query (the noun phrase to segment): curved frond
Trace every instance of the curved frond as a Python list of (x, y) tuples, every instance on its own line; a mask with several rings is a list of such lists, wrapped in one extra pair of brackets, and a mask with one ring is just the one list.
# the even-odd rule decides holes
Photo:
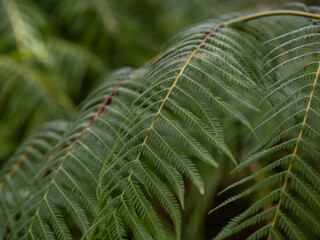
[[(117, 136), (120, 125), (126, 118), (126, 111), (132, 98), (136, 97), (135, 89), (140, 87), (137, 81), (132, 80), (138, 77), (142, 70), (133, 74), (131, 69), (122, 69), (105, 77), (80, 107), (79, 113), (67, 129), (61, 140), (49, 153), (47, 157), (42, 157), (42, 161), (33, 167), (38, 170), (29, 180), (24, 188), (26, 193), (24, 197), (25, 201), (20, 201), (15, 207), (14, 212), (5, 219), (6, 223), (12, 222), (7, 239), (21, 237), (30, 239), (47, 238), (69, 239), (79, 237), (88, 230), (91, 221), (97, 214), (97, 201), (94, 190), (98, 182), (99, 172), (105, 158), (112, 147)], [(65, 209), (70, 216), (72, 223), (66, 223), (65, 216), (61, 209)]]
[[(255, 226), (255, 232), (247, 239), (276, 239), (280, 238), (289, 239), (315, 239), (320, 237), (320, 217), (319, 213), (320, 195), (320, 190), (319, 186), (320, 178), (318, 165), (320, 157), (319, 150), (319, 134), (317, 128), (319, 124), (319, 77), (320, 69), (319, 52), (318, 23), (311, 24), (285, 34), (268, 42), (269, 45), (272, 41), (281, 41), (265, 58), (266, 76), (276, 72), (277, 78), (268, 84), (269, 79), (262, 79), (268, 87), (268, 92), (262, 103), (269, 102), (272, 106), (261, 118), (261, 122), (256, 129), (263, 134), (266, 129), (274, 128), (270, 133), (265, 135), (251, 156), (240, 164), (237, 170), (241, 170), (253, 163), (260, 164), (260, 170), (230, 186), (228, 190), (243, 184), (247, 184), (259, 177), (262, 181), (252, 186), (248, 187), (245, 191), (225, 202), (221, 206), (250, 194), (258, 192), (262, 193), (271, 192), (265, 195), (257, 202), (253, 204), (250, 208), (233, 219), (220, 233), (215, 239), (224, 239), (250, 226)], [(271, 193), (276, 193), (271, 197)]]
[[(0, 172), (0, 188), (1, 238), (13, 239), (164, 239), (174, 232), (177, 239), (182, 239), (183, 218), (181, 209), (188, 208), (185, 198), (190, 181), (202, 195), (206, 191), (200, 166), (207, 166), (209, 170), (226, 164), (220, 159), (229, 159), (236, 167), (236, 171), (258, 169), (222, 191), (245, 186), (243, 191), (220, 204), (215, 210), (250, 195), (254, 196), (247, 209), (229, 222), (215, 239), (225, 239), (249, 228), (248, 239), (315, 239), (320, 237), (320, 215), (319, 132), (317, 128), (320, 114), (319, 77), (320, 73), (319, 48), (319, 15), (304, 11), (276, 10), (250, 14), (230, 14), (195, 25), (174, 37), (163, 52), (139, 69), (124, 68), (102, 77), (82, 103), (72, 121), (50, 123), (27, 141)], [(0, 66), (1, 104), (7, 103), (13, 115), (18, 112), (27, 119), (37, 103), (50, 113), (54, 109), (63, 115), (72, 112), (72, 103), (64, 93), (77, 94), (87, 74), (86, 68), (92, 67), (100, 73), (105, 70), (99, 58), (89, 51), (75, 44), (59, 39), (50, 39), (41, 53), (32, 52), (24, 59), (20, 48), (17, 61), (0, 57)], [(110, 8), (102, 1), (81, 1), (70, 18), (85, 11), (98, 13), (95, 19), (109, 31), (113, 32), (113, 11), (108, 16), (102, 15), (102, 8)], [(11, 106), (11, 97), (15, 92), (31, 108), (22, 110), (19, 104)], [(12, 13), (18, 11), (23, 4), (12, 7), (17, 1), (3, 1)], [(75, 1), (71, 0), (60, 4), (54, 9), (64, 15), (63, 7)], [(26, 95), (33, 88), (37, 101), (28, 102)], [(13, 91), (22, 81), (29, 83), (22, 90)], [(102, 26), (93, 26), (91, 30), (98, 34)], [(246, 160), (237, 163), (242, 154), (247, 154)], [(32, 59), (42, 53), (46, 57)], [(245, 135), (249, 135), (245, 142), (240, 139)], [(293, 7), (299, 9), (305, 6), (298, 4)]]
[[(170, 217), (173, 223), (177, 238), (181, 237), (181, 214), (178, 202), (184, 207), (184, 185), (181, 176), (186, 176), (199, 190), (203, 195), (204, 189), (202, 180), (197, 169), (197, 161), (201, 161), (213, 167), (219, 166), (216, 159), (222, 153), (236, 163), (231, 151), (225, 142), (221, 120), (225, 115), (245, 125), (249, 130), (253, 130), (249, 121), (238, 109), (242, 108), (249, 112), (256, 112), (260, 110), (249, 100), (242, 97), (246, 94), (252, 98), (261, 99), (261, 90), (257, 84), (260, 75), (249, 74), (244, 65), (253, 69), (258, 67), (250, 56), (251, 47), (257, 49), (256, 36), (247, 36), (245, 32), (232, 27), (216, 24), (210, 25), (205, 23), (192, 30), (180, 39), (152, 64), (143, 78), (145, 87), (140, 90), (141, 94), (134, 102), (130, 112), (130, 117), (123, 125), (118, 141), (105, 162), (101, 173), (98, 187), (100, 214), (96, 221), (96, 232), (104, 231), (105, 235), (111, 235), (111, 239), (126, 235), (124, 229), (120, 234), (116, 232), (110, 232), (116, 222), (121, 218), (123, 223), (129, 227), (137, 239), (142, 238), (142, 233), (136, 231), (137, 226), (154, 238), (164, 239), (162, 223), (155, 220), (156, 216), (154, 212), (155, 204), (151, 205), (151, 198), (155, 198)], [(249, 37), (243, 44), (233, 48), (234, 38), (244, 38)], [(122, 209), (130, 210), (131, 219), (127, 218)], [(168, 183), (164, 181), (163, 175), (168, 179)], [(239, 60), (236, 56), (242, 56)]]
[[(10, 229), (14, 226), (16, 219), (20, 217), (17, 214), (15, 209), (20, 202), (25, 200), (27, 195), (29, 194), (27, 189), (25, 188), (26, 184), (31, 182), (33, 178), (37, 173), (35, 166), (42, 164), (43, 159), (49, 157), (50, 152), (61, 139), (67, 127), (67, 123), (62, 121), (55, 121), (45, 124), (37, 130), (38, 131), (23, 142), (17, 151), (6, 164), (2, 167), (0, 175), (2, 177), (0, 181), (0, 191), (1, 197), (0, 199), (1, 203), (0, 207), (1, 217), (1, 228), (0, 233), (1, 238), (4, 238), (5, 234), (5, 228)], [(17, 216), (14, 218), (11, 216)]]

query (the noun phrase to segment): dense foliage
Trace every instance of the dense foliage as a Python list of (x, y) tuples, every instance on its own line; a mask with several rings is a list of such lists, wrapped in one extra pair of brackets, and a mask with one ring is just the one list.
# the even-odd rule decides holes
[[(44, 119), (60, 117), (64, 119), (46, 123), (25, 140), (12, 157), (4, 163), (0, 173), (0, 238), (11, 239), (163, 239), (169, 238), (186, 239), (204, 238), (225, 239), (316, 239), (320, 237), (320, 220), (319, 127), (320, 21), (319, 8), (296, 4), (287, 5), (277, 10), (248, 14), (237, 13), (224, 15), (192, 26), (171, 39), (159, 55), (140, 68), (123, 68), (104, 75), (75, 110), (76, 95), (81, 93), (81, 83), (87, 76), (96, 77), (113, 65), (104, 66), (103, 56), (88, 51), (84, 46), (111, 47), (103, 42), (113, 40), (100, 38), (101, 24), (110, 32), (116, 31), (117, 24), (112, 15), (99, 13), (103, 1), (81, 2), (71, 15), (68, 7), (75, 4), (70, 0), (61, 2), (55, 9), (63, 21), (72, 21), (84, 12), (90, 16), (94, 5), (101, 19), (91, 28), (86, 21), (77, 21), (66, 33), (71, 39), (84, 30), (94, 32), (84, 34), (92, 39), (83, 39), (83, 46), (60, 39), (40, 39), (43, 19), (36, 6), (8, 0), (3, 0), (1, 4), (8, 10), (1, 12), (13, 26), (9, 32), (6, 21), (0, 26), (0, 30), (5, 33), (1, 48), (7, 55), (0, 58), (1, 92), (6, 106), (2, 113), (18, 127), (26, 121), (36, 125)], [(236, 181), (227, 188), (224, 182), (231, 165), (235, 166)], [(205, 230), (199, 230), (212, 206), (210, 226)], [(217, 190), (225, 187), (218, 199), (212, 199)], [(18, 102), (23, 102), (25, 106), (23, 112)], [(43, 8), (52, 7), (50, 1)], [(21, 88), (21, 82), (28, 82)]]

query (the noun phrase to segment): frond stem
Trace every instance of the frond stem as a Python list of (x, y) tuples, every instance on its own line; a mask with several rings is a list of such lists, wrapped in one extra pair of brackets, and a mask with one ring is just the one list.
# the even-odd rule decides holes
[(293, 162), (292, 162), (296, 156), (299, 146), (300, 141), (301, 141), (304, 128), (306, 124), (306, 123), (312, 100), (320, 73), (320, 60), (318, 63), (318, 67), (315, 79), (313, 83), (313, 87), (311, 92), (309, 96), (308, 104), (307, 105), (305, 114), (302, 122), (301, 127), (295, 146), (289, 166), (287, 172), (285, 181), (282, 190), (280, 199), (279, 199), (275, 215), (272, 222), (271, 231), (270, 231), (268, 236), (268, 240), (270, 240), (271, 236), (271, 232), (272, 232), (276, 224), (278, 216), (280, 212), (280, 209), (283, 197), (285, 193), (291, 173)]
[[(216, 24), (203, 40), (192, 53), (188, 58), (184, 65), (182, 67), (179, 73), (175, 79), (166, 96), (162, 102), (149, 128), (148, 127), (148, 132), (141, 145), (141, 149), (138, 154), (134, 161), (134, 165), (131, 170), (127, 178), (128, 181), (130, 182), (133, 174), (135, 165), (139, 162), (139, 159), (142, 153), (142, 150), (145, 146), (149, 136), (150, 131), (153, 129), (158, 116), (160, 115), (165, 103), (169, 97), (172, 91), (176, 85), (180, 77), (182, 76), (185, 69), (193, 57), (207, 40), (216, 32), (221, 28), (227, 25), (238, 22), (242, 22), (256, 19), (269, 16), (280, 15), (292, 15), (297, 16), (308, 17), (318, 19), (320, 19), (320, 16), (315, 14), (305, 12), (286, 10), (282, 10), (278, 11), (266, 11), (245, 16), (232, 19)], [(120, 195), (121, 201), (124, 197), (126, 192), (126, 187)], [(151, 64), (157, 60), (157, 56), (148, 63)], [(113, 212), (113, 216), (115, 216), (118, 210), (117, 206)], [(204, 189), (199, 190), (203, 195)]]
[(33, 217), (27, 233), (31, 233), (37, 215), (38, 215), (43, 204), (43, 201), (46, 200), (51, 188), (52, 184), (54, 184), (57, 177), (60, 171), (63, 167), (65, 163), (67, 158), (71, 153), (73, 149), (85, 132), (91, 125), (94, 121), (96, 119), (101, 115), (102, 115), (107, 104), (109, 104), (118, 89), (118, 88), (122, 86), (124, 80), (128, 78), (128, 77), (132, 72), (132, 70), (131, 70), (125, 74), (117, 83), (112, 89), (110, 93), (107, 96), (102, 103), (100, 107), (95, 113), (95, 114), (90, 120), (87, 124), (82, 130), (76, 139), (73, 143), (69, 148), (68, 152), (65, 155), (59, 166), (56, 171), (44, 195), (41, 200), (37, 209), (34, 216)]
[(320, 15), (307, 12), (298, 11), (290, 10), (273, 10), (269, 11), (262, 11), (264, 12), (255, 13), (244, 16), (239, 17), (225, 21), (222, 25), (228, 25), (234, 23), (247, 21), (270, 16), (275, 16), (280, 15), (278, 16), (285, 15), (298, 16), (316, 19), (319, 19), (320, 21)]
[(15, 163), (11, 169), (6, 175), (4, 180), (0, 183), (0, 190), (4, 187), (6, 183), (13, 175), (21, 165), (23, 162), (34, 148), (39, 141), (46, 136), (49, 129), (48, 129), (44, 131), (43, 134), (34, 139), (34, 140), (27, 148)]
[[(278, 15), (290, 15), (308, 17), (320, 19), (320, 16), (315, 14), (305, 12), (286, 10), (281, 10), (277, 11), (266, 11), (236, 18), (219, 23), (213, 27), (213, 29), (206, 36), (203, 40), (192, 53), (188, 58), (175, 79), (167, 94), (157, 112), (149, 128), (148, 127), (148, 132), (142, 143), (141, 148), (134, 162), (134, 164), (138, 163), (140, 157), (142, 153), (142, 150), (146, 143), (150, 132), (154, 127), (157, 117), (160, 113), (163, 108), (165, 103), (169, 97), (173, 89), (182, 75), (185, 69), (193, 57), (207, 40), (216, 32), (222, 27), (230, 24), (238, 22), (242, 22), (252, 20), (263, 17)], [(133, 167), (128, 177), (129, 182), (130, 181), (135, 168)], [(126, 190), (125, 188), (121, 195), (123, 196)]]

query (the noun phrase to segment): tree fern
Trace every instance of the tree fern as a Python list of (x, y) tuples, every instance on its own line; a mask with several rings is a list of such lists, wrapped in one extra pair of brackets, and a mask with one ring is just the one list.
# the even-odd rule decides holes
[[(213, 166), (217, 165), (212, 154), (204, 148), (207, 143), (233, 159), (229, 149), (224, 142), (220, 123), (214, 115), (221, 117), (222, 113), (239, 121), (251, 130), (251, 125), (245, 116), (236, 109), (240, 106), (256, 111), (256, 107), (247, 100), (243, 100), (237, 92), (243, 92), (260, 99), (262, 90), (253, 79), (247, 76), (245, 71), (239, 70), (240, 62), (229, 57), (239, 53), (232, 48), (222, 51), (217, 50), (221, 56), (211, 52), (206, 52), (207, 49), (219, 49), (219, 45), (215, 45), (212, 39), (228, 38), (228, 24), (261, 16), (258, 14), (216, 24), (212, 29), (205, 29), (206, 25), (196, 28), (208, 33), (201, 40), (190, 34), (180, 42), (176, 40), (177, 44), (159, 57), (144, 78), (144, 82), (149, 86), (135, 101), (132, 112), (133, 118), (125, 127), (113, 151), (109, 156), (101, 173), (98, 190), (102, 215), (97, 219), (95, 224), (103, 222), (99, 230), (106, 229), (106, 234), (113, 238), (122, 238), (125, 234), (124, 228), (117, 228), (118, 223), (129, 225), (136, 238), (146, 238), (146, 233), (150, 233), (150, 237), (162, 239), (161, 225), (154, 220), (155, 213), (150, 210), (150, 204), (143, 194), (143, 190), (154, 195), (171, 218), (175, 226), (177, 238), (180, 238), (179, 208), (170, 204), (174, 199), (168, 201), (169, 191), (165, 189), (165, 185), (158, 176), (151, 173), (150, 169), (157, 169), (161, 172), (163, 167), (155, 165), (156, 162), (167, 160), (164, 165), (171, 165), (178, 171), (185, 175), (203, 192), (202, 182), (193, 164), (188, 162), (188, 157), (192, 156)], [(198, 115), (199, 108), (195, 107), (190, 100), (185, 104), (186, 99), (195, 98), (197, 102), (212, 109), (203, 109), (202, 113)], [(219, 85), (220, 96), (210, 87)], [(247, 53), (242, 55), (244, 60), (251, 59)], [(241, 47), (244, 54), (249, 43)], [(247, 65), (256, 66), (251, 62), (243, 62)], [(183, 153), (173, 146), (177, 146), (181, 149), (185, 149)], [(180, 193), (175, 190), (177, 197), (181, 199)], [(188, 163), (187, 166), (181, 166), (181, 162)], [(166, 158), (161, 157), (161, 153), (166, 154)], [(194, 137), (193, 129), (198, 133)], [(151, 156), (150, 152), (158, 153)], [(220, 34), (215, 34), (221, 28)], [(250, 42), (253, 47), (256, 42)], [(233, 30), (234, 36), (238, 32)], [(276, 14), (270, 11), (270, 15)]]
[[(223, 205), (252, 193), (263, 192), (264, 196), (252, 205), (245, 211), (228, 224), (215, 239), (222, 239), (232, 235), (247, 227), (254, 225), (258, 226), (256, 230), (248, 239), (259, 239), (263, 237), (270, 239), (277, 239), (283, 237), (287, 239), (315, 239), (319, 237), (320, 221), (319, 208), (320, 198), (319, 185), (320, 177), (318, 172), (319, 150), (318, 144), (319, 134), (317, 127), (319, 120), (318, 98), (319, 58), (319, 38), (317, 37), (319, 29), (318, 22), (314, 22), (268, 41), (266, 44), (272, 44), (276, 47), (266, 55), (263, 65), (266, 73), (262, 79), (268, 87), (266, 95), (261, 104), (266, 103), (271, 104), (271, 108), (261, 117), (260, 123), (256, 128), (257, 132), (261, 132), (261, 142), (245, 161), (240, 164), (237, 170), (242, 169), (254, 162), (260, 162), (260, 170), (230, 186), (228, 189), (251, 181), (261, 176), (263, 180), (256, 184), (247, 188), (244, 192), (226, 201)], [(271, 82), (264, 79), (273, 72), (277, 72), (277, 78)], [(270, 129), (271, 125), (275, 129), (267, 135), (264, 129)]]
[(12, 216), (19, 218), (19, 212), (16, 212), (16, 208), (30, 192), (25, 188), (25, 184), (32, 181), (33, 176), (37, 174), (35, 166), (41, 163), (43, 159), (49, 157), (48, 154), (61, 138), (67, 126), (65, 122), (54, 121), (44, 125), (32, 136), (27, 140), (21, 146), (10, 160), (5, 165), (1, 170), (1, 177), (2, 177), (0, 185), (1, 197), (1, 206), (0, 210), (1, 214), (1, 238), (4, 238), (5, 234), (5, 227), (7, 224), (10, 229), (15, 225)]
[[(166, 239), (168, 230), (163, 227), (163, 218), (170, 217), (176, 236), (180, 240), (182, 224), (181, 210), (185, 205), (185, 182), (190, 181), (203, 195), (205, 188), (198, 168), (200, 161), (214, 168), (218, 167), (218, 159), (224, 155), (238, 166), (237, 158), (230, 146), (234, 140), (225, 138), (224, 121), (228, 120), (245, 128), (250, 137), (244, 149), (249, 155), (236, 169), (240, 170), (254, 162), (258, 162), (262, 169), (232, 185), (228, 189), (258, 178), (264, 179), (221, 205), (226, 204), (249, 194), (258, 192), (258, 199), (243, 213), (233, 220), (222, 230), (217, 239), (229, 237), (250, 226), (256, 227), (250, 238), (312, 238), (319, 237), (319, 177), (317, 165), (319, 152), (317, 145), (319, 133), (315, 127), (319, 120), (317, 91), (319, 71), (318, 52), (318, 23), (307, 18), (320, 19), (318, 15), (301, 11), (277, 10), (246, 15), (232, 14), (198, 24), (172, 38), (162, 53), (140, 69), (122, 69), (102, 78), (79, 107), (78, 113), (70, 123), (62, 129), (54, 125), (53, 131), (59, 131), (59, 139), (51, 142), (40, 155), (32, 156), (31, 151), (40, 151), (44, 142), (37, 135), (28, 147), (22, 147), (23, 156), (12, 159), (2, 173), (6, 184), (2, 184), (1, 211), (4, 215), (2, 233), (7, 239), (121, 239), (125, 238), (142, 239)], [(304, 220), (310, 227), (312, 232), (307, 232), (302, 228)], [(30, 160), (36, 173), (27, 173)], [(8, 211), (8, 204), (12, 204), (13, 208)]]
[[(7, 225), (10, 220), (14, 224), (6, 227), (13, 230), (8, 236), (9, 239), (25, 236), (32, 239), (57, 237), (60, 239), (66, 239), (77, 236), (77, 232), (70, 233), (66, 224), (61, 215), (61, 208), (67, 209), (76, 225), (84, 233), (89, 225), (89, 219), (96, 215), (97, 208), (94, 192), (97, 183), (99, 171), (108, 150), (112, 148), (119, 124), (126, 118), (125, 114), (126, 100), (136, 96), (135, 92), (131, 90), (140, 86), (133, 81), (127, 84), (131, 70), (129, 69), (123, 69), (105, 78), (109, 81), (100, 84), (80, 109), (79, 114), (74, 120), (70, 127), (66, 129), (63, 137), (59, 142), (41, 162), (35, 166), (38, 170), (27, 183), (25, 201), (18, 202), (14, 215), (7, 219)], [(114, 97), (115, 93), (120, 94), (122, 91), (126, 93), (121, 97)], [(130, 86), (124, 90), (120, 90), (123, 84)], [(12, 217), (19, 213), (18, 219)], [(106, 133), (101, 135), (100, 131), (105, 131)], [(112, 102), (112, 107), (106, 106)]]
[[(257, 109), (248, 101), (243, 101), (235, 89), (245, 89), (249, 91), (256, 88), (255, 83), (244, 74), (237, 69), (241, 64), (232, 58), (233, 50), (230, 46), (229, 51), (219, 51), (221, 56), (213, 54), (207, 49), (220, 48), (212, 42), (214, 34), (218, 29), (219, 25), (210, 30), (207, 25), (198, 27), (208, 35), (199, 34), (191, 35), (180, 44), (178, 44), (164, 54), (151, 66), (151, 70), (144, 76), (144, 83), (148, 86), (134, 102), (131, 119), (126, 124), (112, 153), (107, 160), (100, 176), (99, 195), (101, 210), (101, 216), (95, 221), (99, 222), (105, 218), (111, 238), (122, 238), (125, 234), (123, 228), (117, 228), (118, 222), (125, 223), (131, 228), (136, 238), (145, 238), (148, 231), (152, 237), (160, 239), (164, 238), (161, 224), (156, 221), (156, 212), (152, 210), (150, 201), (143, 192), (151, 193), (157, 198), (164, 209), (172, 219), (176, 230), (177, 237), (180, 238), (180, 211), (174, 196), (160, 175), (166, 173), (168, 166), (178, 180), (168, 179), (170, 183), (178, 182), (173, 189), (183, 207), (184, 190), (181, 181), (181, 174), (186, 175), (198, 188), (200, 192), (204, 192), (202, 181), (190, 157), (198, 159), (216, 168), (217, 164), (213, 156), (216, 152), (205, 148), (211, 145), (234, 160), (232, 155), (223, 138), (222, 129), (217, 117), (224, 113), (238, 120), (250, 128), (250, 122), (236, 109), (235, 104), (239, 104), (253, 111)], [(221, 95), (216, 94), (214, 88), (218, 84), (221, 88)], [(237, 103), (229, 103), (222, 99), (237, 99)], [(215, 77), (210, 76), (213, 68), (215, 72)], [(158, 169), (154, 174), (150, 169)], [(227, 66), (225, 58), (230, 60)], [(115, 228), (119, 231), (110, 231)], [(225, 34), (221, 33), (221, 39)], [(224, 79), (226, 83), (219, 80)], [(183, 153), (180, 149), (185, 149)]]

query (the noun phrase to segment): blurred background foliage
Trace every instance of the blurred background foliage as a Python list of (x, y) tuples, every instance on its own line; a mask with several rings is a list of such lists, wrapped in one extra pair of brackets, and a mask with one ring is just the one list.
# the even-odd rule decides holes
[[(0, 0), (0, 167), (25, 137), (41, 123), (53, 119), (71, 119), (77, 106), (85, 97), (90, 89), (101, 76), (114, 69), (125, 66), (138, 67), (148, 62), (161, 51), (161, 46), (175, 34), (184, 28), (200, 21), (230, 12), (250, 11), (270, 9), (289, 1), (273, 0), (266, 1), (246, 0), (103, 0)], [(190, 239), (196, 239), (196, 236), (208, 236), (213, 233), (202, 226), (203, 220), (220, 224), (217, 220), (210, 220), (211, 216), (207, 216), (207, 210), (212, 206), (214, 193), (228, 185), (232, 180), (223, 175), (222, 168), (214, 171), (203, 166), (203, 176), (206, 184), (209, 189), (199, 203), (199, 192), (191, 187), (187, 191), (188, 195), (184, 219), (185, 235)], [(308, 5), (316, 5), (319, 1), (302, 1)], [(245, 138), (240, 131), (229, 133), (238, 135), (239, 139)], [(221, 216), (224, 220), (234, 215), (230, 210), (230, 216)], [(234, 148), (241, 151), (241, 146), (237, 144)], [(225, 221), (221, 221), (220, 229)]]

